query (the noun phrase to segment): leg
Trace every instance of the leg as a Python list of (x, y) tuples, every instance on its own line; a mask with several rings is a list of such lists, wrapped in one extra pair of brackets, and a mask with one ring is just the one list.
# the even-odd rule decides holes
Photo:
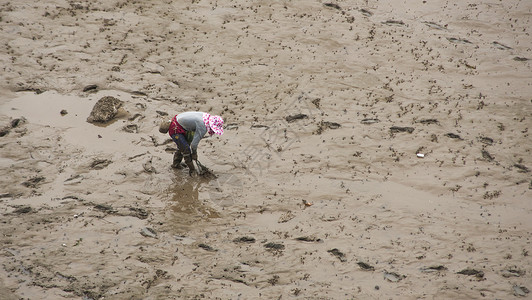
[(177, 134), (172, 137), (172, 138), (177, 145), (179, 153), (181, 154), (184, 159), (186, 165), (188, 166), (190, 175), (195, 169), (195, 168), (192, 161), (191, 154), (191, 150), (189, 145), (184, 134)]
[(181, 153), (179, 149), (174, 153), (174, 154), (172, 167), (175, 168), (181, 169), (182, 168), (181, 163), (183, 158), (183, 154)]

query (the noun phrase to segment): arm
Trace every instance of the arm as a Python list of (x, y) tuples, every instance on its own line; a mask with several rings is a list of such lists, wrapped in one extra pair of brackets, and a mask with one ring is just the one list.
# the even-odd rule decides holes
[(207, 130), (204, 124), (203, 125), (203, 120), (201, 120), (201, 124), (197, 124), (193, 140), (192, 141), (190, 146), (191, 146), (192, 153), (197, 153), (197, 148), (200, 141), (204, 136), (206, 134)]

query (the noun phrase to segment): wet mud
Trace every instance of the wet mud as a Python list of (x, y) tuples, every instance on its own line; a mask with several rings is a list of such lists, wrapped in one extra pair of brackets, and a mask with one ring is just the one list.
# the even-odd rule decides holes
[[(528, 1), (464, 2), (425, 1), (406, 4), (394, 1), (325, 2), (313, 1), (274, 2), (238, 1), (21, 1), (0, 2), (0, 164), (2, 171), (0, 198), (0, 299), (427, 299), (501, 299), (530, 297), (532, 266), (530, 244), (532, 228), (532, 163), (530, 131), (532, 111), (530, 23), (532, 6)], [(160, 120), (191, 109), (221, 115), (226, 123), (224, 135), (206, 138), (200, 142), (198, 158), (209, 173), (190, 177), (187, 169), (171, 168), (175, 143), (157, 130)]]

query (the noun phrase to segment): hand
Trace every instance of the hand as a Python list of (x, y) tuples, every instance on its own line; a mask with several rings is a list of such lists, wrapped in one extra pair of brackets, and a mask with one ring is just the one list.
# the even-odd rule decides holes
[(197, 160), (198, 159), (197, 152), (192, 152), (191, 155), (192, 160)]

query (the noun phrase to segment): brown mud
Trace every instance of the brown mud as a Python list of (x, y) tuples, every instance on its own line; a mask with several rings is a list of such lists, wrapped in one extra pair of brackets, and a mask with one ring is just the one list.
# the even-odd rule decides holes
[[(27, 1), (0, 1), (0, 166), (2, 170), (0, 197), (0, 299), (291, 299), (505, 299), (530, 297), (532, 266), (532, 145), (531, 28), (532, 4), (528, 1), (416, 1), (349, 1), (331, 2), (309, 1)], [(174, 142), (158, 132), (159, 119), (190, 110), (206, 111), (225, 117), (225, 135), (207, 138), (200, 143), (199, 160), (217, 176), (188, 177), (188, 171), (171, 169)], [(96, 102), (107, 96), (122, 101), (104, 124), (86, 122)]]

